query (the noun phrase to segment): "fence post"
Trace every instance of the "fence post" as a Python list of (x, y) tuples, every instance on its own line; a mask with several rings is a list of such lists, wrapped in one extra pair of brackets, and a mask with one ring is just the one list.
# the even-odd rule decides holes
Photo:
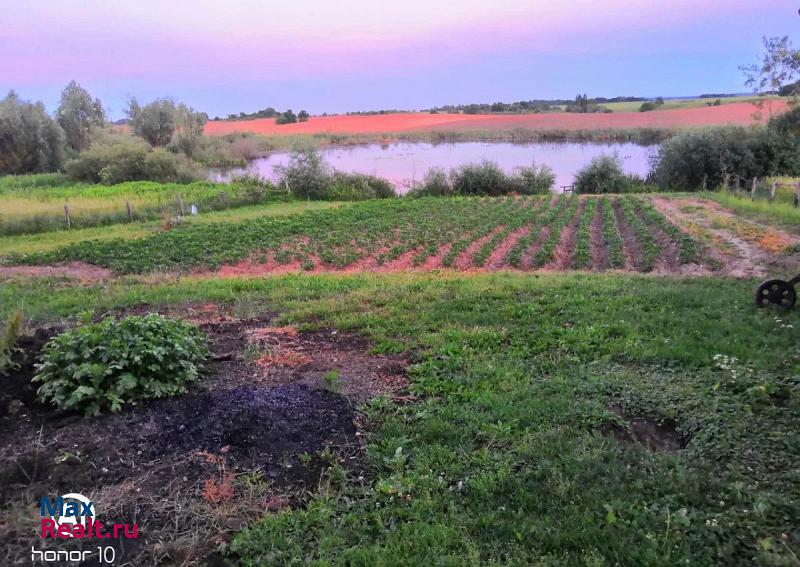
[(703, 192), (707, 191), (707, 174), (704, 174), (702, 184), (702, 190)]
[(71, 222), (70, 209), (69, 205), (65, 204), (64, 206), (66, 225), (67, 229), (71, 229)]
[(129, 222), (133, 222), (134, 218), (133, 215), (133, 211), (131, 203), (128, 201), (126, 201), (126, 207), (129, 220)]
[(726, 173), (724, 176), (723, 185), (723, 189), (726, 193), (729, 189), (729, 184), (730, 174)]
[(751, 200), (754, 200), (756, 195), (757, 186), (757, 182), (758, 178), (754, 177), (752, 182), (751, 191)]
[(740, 178), (737, 174), (734, 179), (735, 183), (734, 188), (734, 192), (737, 193), (739, 192), (740, 188)]
[(185, 214), (184, 203), (182, 198), (182, 194), (179, 194), (178, 198), (178, 202), (180, 215), (182, 218)]
[(773, 179), (771, 186), (769, 200), (770, 202), (774, 201), (777, 185), (777, 181)]

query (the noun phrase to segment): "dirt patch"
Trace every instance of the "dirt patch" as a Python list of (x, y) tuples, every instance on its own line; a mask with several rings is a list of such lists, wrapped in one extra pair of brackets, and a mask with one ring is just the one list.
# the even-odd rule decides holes
[(619, 417), (623, 424), (614, 423), (603, 427), (603, 433), (611, 436), (623, 443), (638, 443), (653, 451), (675, 452), (686, 447), (687, 441), (678, 433), (675, 422), (669, 419), (663, 420), (658, 420), (643, 416), (628, 416), (619, 405), (614, 405), (609, 408), (612, 413)]
[(623, 241), (623, 250), (626, 260), (626, 269), (634, 271), (642, 271), (643, 253), (639, 242), (636, 236), (635, 231), (626, 221), (620, 204), (618, 200), (614, 200), (613, 205), (615, 219), (619, 233)]
[(60, 277), (78, 280), (88, 282), (94, 282), (110, 278), (113, 275), (111, 270), (104, 268), (81, 262), (72, 262), (45, 266), (0, 266), (0, 277), (26, 276), (33, 277)]
[(272, 327), (266, 318), (258, 320), (222, 320), (201, 326), (209, 338), (212, 356), (207, 375), (184, 396), (139, 404), (119, 413), (90, 418), (58, 412), (37, 402), (30, 380), (34, 372), (33, 361), (52, 331), (41, 330), (33, 337), (20, 339), (15, 360), (21, 364), (9, 377), (0, 380), (0, 510), (6, 521), (0, 523), (0, 556), (7, 565), (30, 553), (30, 544), (40, 549), (77, 549), (82, 543), (43, 545), (37, 531), (35, 498), (79, 491), (95, 501), (101, 522), (139, 523), (139, 540), (110, 541), (117, 549), (117, 565), (154, 565), (163, 559), (172, 564), (197, 564), (244, 524), (289, 505), (301, 503), (307, 490), (315, 488), (334, 466), (343, 466), (348, 474), (367, 474), (359, 468), (363, 451), (356, 403), (379, 394), (399, 396), (407, 386), (404, 356), (371, 354), (367, 340), (332, 330), (302, 332), (293, 327)]
[(603, 233), (603, 211), (604, 201), (599, 200), (595, 211), (595, 215), (591, 223), (590, 232), (592, 263), (592, 269), (596, 271), (601, 271), (606, 269), (609, 264), (609, 255), (605, 240)]

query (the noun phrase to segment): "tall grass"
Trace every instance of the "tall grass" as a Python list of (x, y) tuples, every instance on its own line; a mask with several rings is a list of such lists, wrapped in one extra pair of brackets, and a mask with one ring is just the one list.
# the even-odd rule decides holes
[[(247, 185), (200, 182), (188, 184), (162, 184), (151, 182), (129, 182), (111, 186), (82, 184), (47, 188), (23, 189), (0, 189), (0, 234), (8, 235), (37, 233), (66, 228), (66, 216), (65, 205), (69, 210), (71, 228), (84, 228), (125, 222), (157, 219), (166, 214), (173, 216), (179, 214), (181, 200), (186, 213), (193, 204), (201, 211), (219, 210), (285, 199), (285, 194), (270, 191), (268, 187), (260, 190)], [(132, 207), (129, 214), (128, 203)]]
[(746, 196), (723, 192), (705, 192), (700, 195), (713, 200), (726, 207), (733, 209), (738, 213), (755, 219), (767, 222), (778, 222), (784, 225), (793, 232), (800, 233), (800, 208), (794, 207), (790, 202), (775, 199), (774, 203), (762, 198), (753, 200)]

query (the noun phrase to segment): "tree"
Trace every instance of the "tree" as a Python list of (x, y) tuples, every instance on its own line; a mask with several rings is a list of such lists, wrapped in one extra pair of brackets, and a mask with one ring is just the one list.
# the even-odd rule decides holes
[(134, 97), (129, 103), (129, 107), (127, 111), (134, 134), (144, 139), (152, 146), (165, 146), (170, 143), (177, 126), (176, 121), (177, 109), (175, 104), (172, 100), (167, 98), (156, 100), (142, 107)]
[(90, 94), (76, 82), (73, 80), (66, 86), (62, 92), (59, 106), (56, 113), (56, 117), (65, 134), (67, 145), (74, 150), (79, 152), (88, 148), (91, 144), (96, 129), (102, 127), (105, 123), (105, 115), (99, 98), (92, 99)]
[(203, 134), (204, 127), (208, 120), (207, 114), (196, 111), (191, 107), (181, 103), (176, 107), (175, 114), (175, 131), (176, 135), (173, 143), (175, 147), (189, 157), (192, 157), (196, 149), (199, 140)]
[(308, 121), (310, 116), (308, 112), (304, 110), (301, 110), (298, 114), (298, 121), (301, 122), (306, 122)]
[(295, 115), (291, 109), (289, 109), (283, 113), (278, 115), (276, 119), (276, 124), (280, 125), (294, 123), (298, 121), (297, 115)]
[(17, 94), (12, 91), (0, 103), (0, 174), (14, 174), (37, 173), (54, 171), (60, 168), (64, 158), (64, 133), (60, 125), (48, 115), (43, 104), (20, 100)]
[[(745, 84), (758, 93), (768, 93), (779, 92), (782, 86), (790, 82), (800, 71), (800, 50), (794, 49), (788, 36), (776, 37), (764, 37), (762, 41), (765, 50), (760, 64), (755, 64), (739, 67), (745, 76)], [(790, 94), (797, 94), (796, 89)]]

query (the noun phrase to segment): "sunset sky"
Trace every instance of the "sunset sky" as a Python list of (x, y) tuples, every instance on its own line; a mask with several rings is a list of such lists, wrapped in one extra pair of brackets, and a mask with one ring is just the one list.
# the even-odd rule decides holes
[(389, 108), (415, 109), (450, 103), (572, 97), (579, 91), (598, 96), (637, 95), (668, 96), (745, 91), (738, 65), (757, 61), (763, 35), (795, 35), (800, 28), (799, 3), (786, 0), (545, 0), (407, 0), (392, 3), (382, 0), (211, 1), (207, 0), (30, 0), (23, 2), (4, 1), (0, 16), (0, 92), (14, 88), (23, 98), (42, 100), (52, 110), (65, 83), (74, 78), (102, 100), (114, 119), (121, 117), (125, 101), (132, 95), (143, 101), (170, 95), (214, 116), (267, 107), (305, 109), (313, 113)]

